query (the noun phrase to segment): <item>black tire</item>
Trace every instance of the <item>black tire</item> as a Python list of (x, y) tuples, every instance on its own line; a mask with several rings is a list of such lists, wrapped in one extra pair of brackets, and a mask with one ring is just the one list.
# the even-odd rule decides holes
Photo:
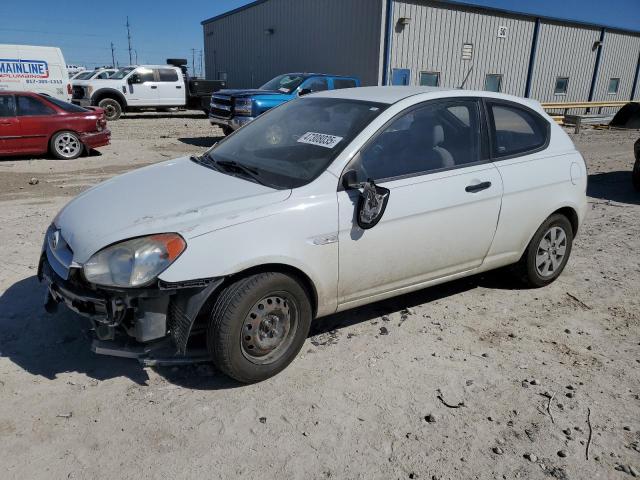
[(219, 127), (221, 128), (225, 136), (231, 135), (230, 134), (234, 131), (231, 127), (227, 126), (223, 126)]
[[(308, 334), (312, 318), (312, 309), (307, 291), (296, 279), (281, 273), (268, 272), (249, 276), (226, 286), (220, 293), (215, 301), (210, 315), (207, 333), (207, 348), (217, 368), (227, 375), (243, 383), (252, 383), (261, 381), (276, 375), (291, 363), (301, 349)], [(260, 352), (261, 342), (280, 342), (268, 353)], [(277, 333), (278, 325), (282, 326), (287, 321), (290, 328), (283, 327)], [(271, 325), (274, 317), (276, 321), (275, 326)], [(254, 312), (261, 314), (258, 318)]]
[(122, 113), (122, 107), (118, 101), (114, 99), (110, 98), (104, 98), (98, 103), (98, 107), (102, 108), (105, 112), (105, 117), (107, 121), (113, 121), (117, 120), (121, 117)]
[(62, 131), (54, 134), (51, 138), (49, 144), (51, 153), (58, 159), (69, 160), (77, 158), (84, 152), (85, 147), (76, 133), (71, 131)]
[(636, 159), (632, 173), (632, 180), (633, 186), (635, 190), (640, 192), (640, 158)]
[[(553, 214), (545, 220), (534, 235), (520, 260), (515, 266), (515, 272), (522, 284), (527, 287), (536, 288), (545, 286), (553, 282), (563, 271), (570, 256), (574, 235), (572, 226), (567, 217), (561, 214)], [(565, 241), (563, 245), (551, 247), (549, 240), (552, 229), (560, 229), (564, 234)], [(564, 245), (564, 253), (559, 261), (556, 254)], [(538, 258), (543, 261), (542, 266), (538, 266)], [(555, 265), (551, 260), (551, 254), (556, 261)], [(548, 255), (548, 259), (543, 258), (546, 252)], [(549, 250), (545, 250), (544, 246), (549, 246)], [(545, 237), (545, 244), (541, 243)], [(544, 276), (539, 269), (545, 272)]]

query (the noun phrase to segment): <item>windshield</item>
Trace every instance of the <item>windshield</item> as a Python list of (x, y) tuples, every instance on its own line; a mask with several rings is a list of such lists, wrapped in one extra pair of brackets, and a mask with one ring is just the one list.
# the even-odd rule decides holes
[(77, 80), (82, 80), (89, 79), (97, 72), (92, 71), (88, 71), (86, 72), (82, 72), (78, 74), (73, 78)]
[(290, 93), (294, 90), (304, 81), (305, 77), (301, 75), (289, 74), (285, 74), (274, 78), (260, 87), (261, 90), (265, 90), (278, 91), (285, 93)]
[(126, 67), (120, 69), (114, 73), (108, 78), (118, 80), (122, 79), (135, 69), (135, 67)]
[(216, 145), (205, 154), (204, 158), (208, 157), (215, 162), (229, 163), (233, 162), (256, 172), (256, 179), (269, 186), (281, 189), (298, 187), (308, 183), (320, 175), (346, 146), (375, 118), (385, 109), (386, 105), (368, 102), (335, 98), (302, 98), (287, 103), (265, 113)]

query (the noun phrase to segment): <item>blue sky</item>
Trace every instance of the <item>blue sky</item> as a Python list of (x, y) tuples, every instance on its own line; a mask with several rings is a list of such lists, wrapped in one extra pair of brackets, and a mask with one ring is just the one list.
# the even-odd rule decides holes
[[(140, 0), (77, 1), (73, 0), (0, 0), (0, 43), (13, 43), (60, 46), (68, 63), (82, 64), (90, 68), (111, 63), (110, 41), (115, 45), (116, 60), (121, 64), (129, 63), (125, 23), (128, 13), (132, 32), (132, 47), (136, 50), (138, 63), (162, 63), (167, 57), (188, 58), (191, 64), (192, 49), (196, 49), (196, 69), (199, 69), (197, 58), (203, 45), (201, 21), (250, 2), (249, 0), (158, 0), (154, 1)], [(560, 17), (636, 30), (640, 30), (640, 0), (466, 0), (466, 3), (491, 6), (547, 16)]]

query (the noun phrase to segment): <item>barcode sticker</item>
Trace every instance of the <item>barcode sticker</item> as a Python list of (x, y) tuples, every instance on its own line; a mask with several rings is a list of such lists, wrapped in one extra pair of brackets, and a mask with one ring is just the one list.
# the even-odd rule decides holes
[(344, 138), (337, 136), (313, 132), (307, 132), (298, 139), (297, 142), (315, 145), (327, 148), (333, 148)]

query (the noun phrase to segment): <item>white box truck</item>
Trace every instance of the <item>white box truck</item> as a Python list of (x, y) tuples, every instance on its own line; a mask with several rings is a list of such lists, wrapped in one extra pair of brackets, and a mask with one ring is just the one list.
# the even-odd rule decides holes
[(0, 44), (0, 90), (21, 91), (28, 91), (47, 95), (65, 101), (70, 101), (72, 92), (65, 61), (60, 48), (55, 47)]

